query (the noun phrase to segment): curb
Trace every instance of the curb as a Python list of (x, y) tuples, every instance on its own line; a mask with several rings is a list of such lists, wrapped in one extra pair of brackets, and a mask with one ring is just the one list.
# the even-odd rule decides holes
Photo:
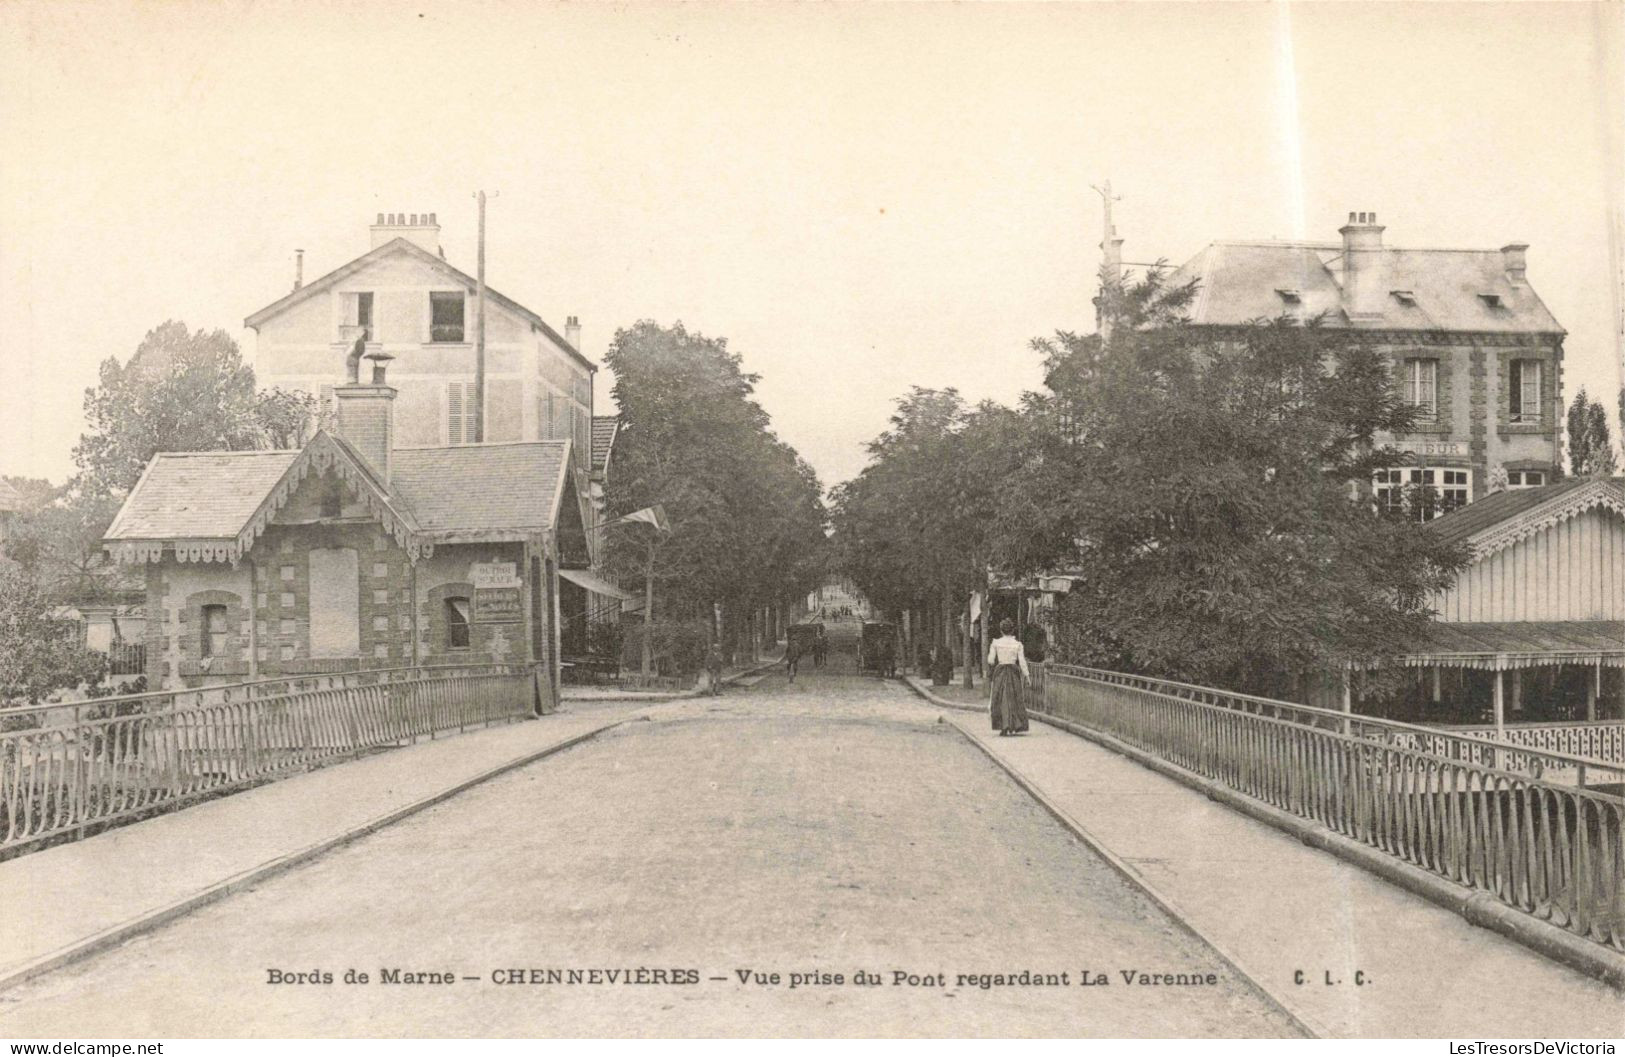
[(1428, 901), (1460, 915), (1471, 924), (1491, 930), (1573, 970), (1620, 990), (1625, 990), (1625, 960), (1590, 941), (1507, 906), (1483, 890), (1467, 888), (1371, 848), (1341, 834), (1240, 794), (1221, 784), (1150, 755), (1115, 738), (1053, 716), (1030, 711), (1031, 717), (1100, 745), (1187, 786), (1228, 807), (1289, 834), (1305, 844), (1360, 867)]
[(28, 980), (158, 928), (193, 911), (298, 866), (405, 819), (508, 772), (573, 747), (630, 720), (623, 719), (606, 724), (493, 767), (456, 784), (295, 851), (277, 857), (159, 907), (150, 910), (0, 974), (0, 994)]
[[(559, 699), (560, 703), (573, 702), (597, 703), (602, 702), (659, 703), (691, 699), (705, 695), (705, 688), (696, 687), (689, 690), (668, 693), (629, 691), (619, 696), (595, 696), (573, 697), (561, 694)], [(751, 668), (744, 668), (722, 678), (721, 682), (725, 685), (730, 684), (782, 663), (782, 658), (761, 663)]]
[[(1175, 925), (1215, 952), (1232, 971), (1261, 994), (1290, 1022), (1311, 1038), (1331, 1038), (1336, 1036), (1305, 1015), (1297, 1012), (1274, 991), (1255, 977), (1222, 945), (1194, 926), (1180, 906), (1091, 833), (1082, 823), (1068, 813), (1023, 772), (999, 756), (972, 733), (953, 723), (954, 729), (986, 756), (1068, 831), (1167, 914)], [(940, 698), (909, 680), (910, 687), (933, 704), (965, 711), (983, 711), (963, 704)]]
[(982, 713), (987, 710), (983, 707), (950, 700), (936, 696), (918, 676), (903, 676), (902, 679), (909, 687), (932, 703), (942, 707), (963, 711)]

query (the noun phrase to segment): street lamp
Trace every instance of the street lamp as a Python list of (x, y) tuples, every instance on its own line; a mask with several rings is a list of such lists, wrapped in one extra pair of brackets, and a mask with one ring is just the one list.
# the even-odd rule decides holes
[(597, 527), (601, 530), (620, 524), (642, 523), (652, 525), (656, 531), (649, 539), (646, 570), (644, 624), (642, 639), (640, 672), (646, 684), (652, 673), (652, 654), (651, 649), (653, 602), (653, 578), (655, 549), (659, 534), (669, 533), (671, 529), (662, 506), (657, 504), (603, 523)]

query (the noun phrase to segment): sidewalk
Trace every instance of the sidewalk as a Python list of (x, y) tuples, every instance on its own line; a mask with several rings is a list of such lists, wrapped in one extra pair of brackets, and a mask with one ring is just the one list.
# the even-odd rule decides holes
[[(658, 702), (679, 700), (696, 697), (706, 693), (704, 685), (683, 691), (630, 690), (617, 687), (583, 685), (561, 687), (560, 702), (597, 702), (614, 701), (637, 702)], [(764, 671), (782, 663), (782, 656), (738, 668), (725, 670), (721, 680), (724, 685), (742, 681), (755, 674)]]
[(638, 705), (570, 712), (441, 738), (326, 767), (0, 863), (0, 907), (12, 908), (0, 916), (0, 990), (92, 951), (112, 944), (379, 828), (488, 778), (590, 737), (640, 714)]
[(1033, 789), (1090, 842), (1309, 1026), (1329, 1037), (1581, 1038), (1625, 1036), (1625, 1003), (1620, 993), (1357, 867), (1218, 803), (1088, 739), (1036, 721), (1022, 738), (998, 738), (981, 708), (954, 701), (936, 701), (956, 709), (944, 716)]

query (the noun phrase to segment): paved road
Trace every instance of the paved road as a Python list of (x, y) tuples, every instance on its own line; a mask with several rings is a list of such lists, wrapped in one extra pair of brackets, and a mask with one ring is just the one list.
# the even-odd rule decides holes
[[(494, 781), (302, 868), (92, 959), (0, 996), (0, 1036), (908, 1035), (1258, 1036), (1293, 1033), (1288, 1020), (1057, 825), (975, 749), (900, 686), (830, 670), (787, 681), (775, 674), (751, 690), (649, 709), (650, 718)], [(677, 969), (698, 983), (495, 984), (497, 970)], [(1021, 973), (1068, 973), (1067, 986), (982, 988), (957, 974)], [(1216, 986), (1126, 984), (1121, 972), (1217, 974)], [(452, 985), (379, 983), (383, 968), (454, 974)], [(270, 985), (269, 970), (332, 973), (333, 983)], [(790, 973), (842, 974), (845, 983), (789, 988)], [(740, 984), (736, 970), (778, 973), (780, 983)], [(1078, 986), (1081, 970), (1104, 973), (1109, 985)], [(370, 984), (344, 984), (347, 967), (369, 973)], [(878, 986), (853, 985), (856, 970), (877, 974)], [(916, 974), (917, 984), (894, 984), (894, 971)]]

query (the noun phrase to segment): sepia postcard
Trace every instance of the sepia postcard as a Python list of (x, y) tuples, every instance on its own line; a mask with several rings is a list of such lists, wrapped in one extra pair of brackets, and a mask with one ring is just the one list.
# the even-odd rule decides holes
[(1155, 1040), (1374, 1039), (1449, 1054), (1614, 1054), (1625, 1029), (1625, 4), (1613, 3), (524, 3), (517, 0), (4, 0), (0, 16), (0, 1036), (13, 1054), (182, 1053), (306, 1038), (345, 1052), (394, 1039), (1089, 1039), (1131, 1053)]

